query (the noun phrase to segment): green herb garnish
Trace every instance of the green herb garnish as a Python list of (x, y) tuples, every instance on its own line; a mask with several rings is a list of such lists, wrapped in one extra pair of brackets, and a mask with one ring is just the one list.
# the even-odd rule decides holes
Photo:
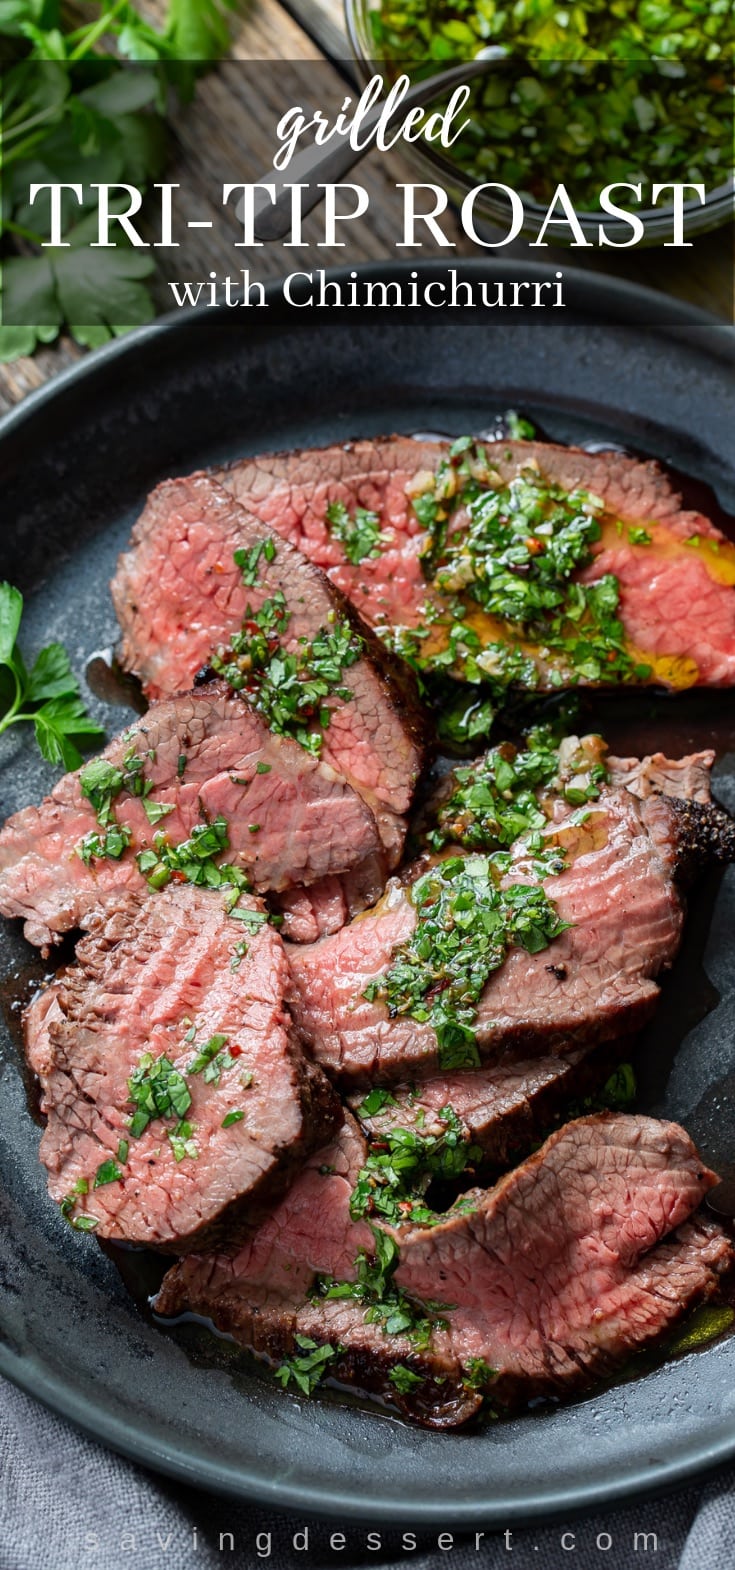
[(231, 888), (234, 896), (249, 889), (248, 879), (242, 870), (229, 863), (219, 864), (219, 858), (229, 847), (228, 825), (225, 817), (219, 816), (211, 822), (195, 825), (189, 838), (176, 845), (170, 843), (164, 831), (158, 830), (153, 838), (153, 846), (137, 854), (136, 860), (139, 870), (153, 890), (158, 890), (166, 886), (174, 876), (196, 885), (217, 888)]
[(174, 1116), (179, 1120), (183, 1119), (191, 1104), (191, 1096), (183, 1076), (164, 1054), (155, 1059), (150, 1053), (144, 1053), (128, 1082), (129, 1098), (136, 1109), (130, 1120), (129, 1127), (131, 1137), (139, 1138), (154, 1118)]
[(172, 813), (175, 809), (175, 804), (162, 803), (149, 800), (144, 800), (143, 805), (147, 817), (150, 824), (154, 826), (164, 818)]
[(447, 1305), (430, 1301), (421, 1303), (408, 1297), (397, 1288), (393, 1278), (399, 1262), (399, 1249), (395, 1239), (378, 1227), (373, 1226), (374, 1252), (371, 1256), (361, 1250), (355, 1261), (357, 1277), (356, 1282), (336, 1282), (328, 1278), (320, 1278), (316, 1283), (315, 1294), (326, 1299), (345, 1299), (355, 1301), (365, 1307), (365, 1322), (378, 1324), (385, 1335), (405, 1335), (419, 1350), (427, 1345), (434, 1329), (447, 1329), (447, 1321), (440, 1316), (447, 1309)]
[(181, 1120), (173, 1130), (168, 1131), (168, 1137), (174, 1157), (177, 1163), (181, 1162), (184, 1158), (197, 1159), (199, 1154), (199, 1150), (192, 1136), (194, 1132), (194, 1125), (185, 1120)]
[(82, 738), (100, 738), (104, 731), (87, 714), (81, 698), (78, 684), (71, 670), (68, 654), (60, 643), (52, 643), (41, 650), (32, 666), (27, 668), (17, 641), (23, 610), (23, 597), (18, 589), (3, 581), (0, 585), (0, 735), (15, 724), (32, 723), (39, 749), (46, 760), (69, 769), (77, 768), (82, 761), (76, 742)]
[(357, 1116), (361, 1118), (371, 1118), (377, 1115), (387, 1106), (397, 1106), (398, 1102), (394, 1096), (386, 1089), (375, 1087), (366, 1096), (356, 1109)]
[(272, 537), (268, 537), (248, 549), (244, 548), (236, 550), (234, 554), (235, 564), (240, 568), (243, 582), (247, 587), (253, 587), (258, 580), (261, 557), (268, 564), (272, 563), (276, 555), (276, 545)]
[(118, 1181), (124, 1176), (118, 1162), (111, 1158), (103, 1162), (98, 1168), (95, 1177), (93, 1185), (95, 1189), (113, 1182)]
[[(437, 811), (437, 827), (428, 833), (429, 844), (436, 850), (453, 843), (467, 848), (493, 851), (513, 845), (522, 836), (541, 829), (548, 823), (538, 792), (549, 792), (573, 805), (597, 799), (607, 776), (605, 766), (582, 743), (573, 755), (566, 749), (563, 764), (559, 749), (547, 727), (529, 731), (524, 749), (517, 749), (509, 743), (501, 744), (470, 765), (453, 770), (454, 789)], [(556, 851), (557, 871), (563, 870), (563, 858)]]
[(355, 507), (352, 516), (343, 502), (338, 501), (329, 504), (326, 509), (326, 518), (331, 535), (341, 543), (348, 561), (355, 566), (367, 558), (376, 558), (380, 556), (384, 536), (381, 532), (379, 515), (360, 506)]
[(282, 1362), (275, 1371), (275, 1375), (285, 1390), (292, 1381), (307, 1397), (312, 1394), (323, 1377), (329, 1364), (337, 1357), (339, 1351), (328, 1343), (320, 1346), (310, 1338), (297, 1334), (293, 1340), (301, 1352)]
[(248, 605), (241, 631), (234, 635), (228, 647), (220, 646), (211, 659), (212, 668), (236, 691), (243, 691), (252, 705), (261, 713), (273, 734), (288, 735), (317, 757), (323, 746), (323, 732), (330, 720), (329, 700), (335, 697), (348, 702), (352, 695), (342, 682), (343, 673), (362, 656), (363, 642), (347, 621), (336, 618), (310, 642), (303, 640), (297, 652), (286, 652), (282, 643), (291, 617), (281, 590), (264, 601), (256, 612)]
[(464, 1369), (464, 1383), (473, 1390), (482, 1390), (497, 1377), (497, 1372), (482, 1357), (473, 1357), (468, 1359)]
[(103, 834), (92, 830), (85, 835), (76, 848), (78, 854), (86, 866), (90, 866), (92, 861), (106, 859), (119, 860), (130, 845), (132, 837), (130, 829), (113, 821)]
[(187, 1072), (191, 1074), (203, 1073), (204, 1082), (219, 1085), (222, 1073), (232, 1067), (236, 1060), (229, 1052), (225, 1050), (228, 1038), (225, 1034), (215, 1034), (199, 1049), (189, 1065)]
[(396, 1364), (390, 1371), (388, 1377), (390, 1382), (400, 1394), (410, 1394), (425, 1383), (425, 1377), (417, 1373), (404, 1364)]
[(240, 1109), (236, 1109), (227, 1113), (223, 1119), (221, 1125), (223, 1129), (229, 1128), (231, 1126), (244, 1119), (245, 1115), (244, 1111)]
[(440, 1065), (444, 1068), (477, 1066), (480, 1060), (473, 1028), (478, 1002), (491, 974), (502, 965), (511, 946), (519, 946), (534, 954), (544, 949), (567, 928), (541, 886), (518, 883), (502, 888), (499, 882), (500, 869), (493, 857), (475, 855), (448, 859), (431, 868), (413, 884), (409, 894), (418, 914), (415, 930), (408, 939), (397, 947), (389, 969), (366, 987), (364, 997), (385, 1002), (390, 1016), (405, 1015), (430, 1024), (437, 1035)]
[(395, 1128), (382, 1137), (378, 1147), (370, 1150), (365, 1164), (359, 1173), (350, 1201), (350, 1214), (354, 1220), (368, 1215), (393, 1225), (408, 1221), (414, 1224), (432, 1225), (441, 1219), (425, 1202), (426, 1191), (434, 1178), (449, 1180), (462, 1174), (471, 1163), (480, 1159), (482, 1154), (479, 1148), (468, 1144), (464, 1125), (450, 1106), (445, 1106), (437, 1115), (446, 1127), (440, 1135), (424, 1135), (408, 1128)]

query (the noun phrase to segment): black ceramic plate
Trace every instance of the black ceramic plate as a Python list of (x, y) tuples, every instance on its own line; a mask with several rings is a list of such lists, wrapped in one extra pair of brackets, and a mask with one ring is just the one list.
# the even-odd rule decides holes
[[(309, 316), (284, 318), (273, 298), (267, 311), (213, 314), (141, 331), (30, 397), (0, 429), (1, 571), (29, 594), (24, 634), (30, 648), (57, 635), (66, 642), (81, 676), (91, 655), (114, 642), (116, 627), (106, 585), (145, 493), (159, 477), (259, 449), (306, 445), (381, 432), (480, 430), (499, 409), (519, 406), (559, 440), (615, 440), (655, 454), (714, 487), (723, 506), (735, 513), (735, 349), (731, 330), (703, 324), (654, 328), (656, 298), (600, 280), (579, 285), (576, 306), (558, 326), (515, 317), (464, 326), (427, 309), (375, 320), (366, 310), (310, 325)], [(165, 1335), (138, 1312), (113, 1263), (93, 1241), (73, 1235), (48, 1200), (12, 1031), (4, 1035), (0, 1198), (4, 1237), (0, 1284), (0, 1371), (104, 1441), (154, 1467), (224, 1493), (348, 1517), (490, 1525), (563, 1512), (676, 1482), (735, 1454), (735, 1337), (723, 1340), (573, 1405), (524, 1415), (483, 1432), (446, 1435), (416, 1431), (383, 1414), (329, 1399), (300, 1402), (223, 1351), (213, 1365), (195, 1337)], [(735, 874), (695, 895), (684, 951), (642, 1055), (642, 1104), (685, 1122), (714, 1165), (735, 1157), (735, 1112), (728, 1106), (735, 1073), (735, 982), (730, 931), (735, 911)], [(735, 809), (735, 729), (729, 696), (653, 704), (644, 693), (623, 727), (633, 746), (685, 745), (715, 737), (719, 748), (718, 791)], [(40, 796), (55, 778), (28, 743), (14, 736), (0, 753), (3, 814)], [(5, 924), (0, 939), (0, 976), (27, 964), (31, 956), (17, 930)], [(94, 700), (110, 732), (123, 727), (126, 711)], [(598, 712), (593, 702), (591, 720), (621, 726), (618, 711)]]

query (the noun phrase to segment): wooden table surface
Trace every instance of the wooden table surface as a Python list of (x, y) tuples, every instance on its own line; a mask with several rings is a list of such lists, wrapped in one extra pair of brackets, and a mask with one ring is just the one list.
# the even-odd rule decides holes
[[(201, 79), (194, 102), (174, 114), (171, 158), (164, 178), (182, 181), (183, 217), (189, 212), (200, 218), (217, 215), (216, 201), (224, 177), (254, 179), (271, 164), (274, 144), (268, 133), (263, 103), (271, 93), (273, 112), (282, 113), (285, 93), (283, 71), (293, 78), (294, 93), (288, 92), (287, 103), (313, 94), (318, 103), (327, 82), (334, 93), (349, 91), (349, 50), (344, 29), (341, 0), (289, 0), (288, 8), (277, 0), (245, 0), (233, 34), (232, 60), (280, 62), (276, 95), (276, 70), (259, 74), (257, 96), (252, 90), (252, 74), (227, 62)], [(733, 321), (733, 226), (729, 226), (697, 241), (694, 251), (659, 250), (616, 252), (572, 252), (549, 248), (543, 259), (597, 269), (653, 286)], [(396, 183), (417, 178), (414, 169), (398, 154), (386, 159), (372, 153), (363, 163), (358, 178), (370, 195), (369, 221), (354, 226), (347, 255), (350, 264), (413, 254), (394, 250), (400, 227)], [(34, 355), (0, 367), (0, 410), (6, 410), (84, 352), (66, 338)], [(193, 261), (202, 274), (223, 267), (223, 252), (207, 230), (186, 253), (191, 277)], [(257, 276), (265, 278), (288, 271), (280, 245), (258, 253)], [(473, 245), (463, 234), (456, 220), (443, 221), (457, 244), (450, 257), (493, 253)], [(292, 266), (344, 264), (346, 252), (321, 248), (317, 263), (293, 261)], [(161, 13), (164, 0), (152, 0), (140, 8), (153, 16)], [(305, 227), (305, 238), (317, 239), (317, 219), (311, 218)], [(498, 253), (505, 257), (522, 254), (510, 245)], [(243, 172), (243, 149), (247, 149), (247, 166)], [(242, 172), (223, 175), (228, 168)]]

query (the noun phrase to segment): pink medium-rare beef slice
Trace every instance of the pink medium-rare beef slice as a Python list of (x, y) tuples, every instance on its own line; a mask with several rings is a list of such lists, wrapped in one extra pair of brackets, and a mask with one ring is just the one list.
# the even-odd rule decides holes
[[(583, 823), (576, 823), (574, 810), (560, 802), (543, 835), (544, 844), (565, 849), (567, 870), (540, 880), (559, 916), (569, 927), (538, 953), (514, 946), (488, 982), (480, 998), (473, 1027), (477, 1048), (484, 1063), (556, 1052), (630, 1035), (652, 1015), (659, 994), (656, 978), (672, 963), (679, 945), (684, 909), (675, 881), (680, 832), (677, 806), (657, 797), (641, 803), (626, 790), (604, 787)], [(317, 1060), (347, 1088), (428, 1076), (442, 1070), (441, 1049), (433, 1026), (402, 1013), (391, 1015), (380, 996), (370, 999), (364, 993), (387, 972), (402, 944), (414, 933), (417, 916), (409, 888), (393, 881), (378, 906), (333, 936), (303, 948), (288, 948), (293, 981), (292, 1004), (297, 1023)], [(507, 882), (538, 883), (539, 879), (520, 843)]]
[[(714, 1294), (733, 1261), (733, 1248), (720, 1227), (693, 1214), (715, 1181), (682, 1128), (643, 1117), (608, 1114), (579, 1120), (554, 1134), (538, 1152), (489, 1191), (474, 1190), (432, 1227), (401, 1227), (390, 1231), (396, 1249), (380, 1301), (377, 1292), (349, 1293), (359, 1274), (359, 1256), (376, 1252), (370, 1229), (350, 1216), (350, 1197), (365, 1153), (349, 1117), (335, 1145), (314, 1158), (267, 1222), (235, 1253), (188, 1257), (168, 1271), (155, 1307), (164, 1316), (193, 1310), (252, 1350), (277, 1362), (295, 1350), (297, 1335), (333, 1350), (327, 1373), (393, 1398), (407, 1415), (433, 1427), (455, 1426), (475, 1414), (486, 1392), (492, 1402), (512, 1404), (543, 1394), (563, 1395), (608, 1375), (638, 1349), (655, 1343), (692, 1305)], [(406, 1328), (391, 1334), (388, 1310), (398, 1293), (425, 1327), (421, 1336)], [(396, 1365), (413, 1372), (414, 1381), (395, 1380)]]
[[(390, 814), (402, 815), (408, 810), (421, 764), (421, 724), (413, 688), (366, 628), (349, 622), (349, 608), (337, 589), (300, 551), (245, 510), (212, 477), (200, 473), (186, 479), (166, 481), (152, 493), (134, 529), (130, 550), (121, 557), (111, 591), (123, 634), (120, 662), (140, 676), (149, 697), (167, 696), (190, 687), (195, 675), (265, 602), (283, 595), (283, 610), (277, 631), (282, 649), (299, 657), (324, 634), (342, 627), (360, 654), (348, 663), (319, 707), (328, 710), (328, 722), (322, 726), (321, 757)], [(246, 575), (233, 559), (236, 551), (256, 552), (267, 540), (269, 544)], [(397, 833), (386, 824), (386, 836)]]
[[(288, 737), (274, 736), (257, 713), (222, 684), (216, 683), (157, 705), (105, 749), (102, 758), (63, 778), (39, 807), (26, 807), (9, 819), (0, 833), (0, 912), (25, 919), (28, 940), (41, 946), (58, 940), (60, 934), (79, 925), (86, 911), (108, 892), (147, 888), (135, 857), (163, 840), (174, 847), (188, 841), (208, 824), (225, 824), (223, 849), (211, 864), (233, 863), (258, 891), (279, 890), (344, 872), (383, 853), (375, 819), (366, 802), (343, 778)], [(84, 860), (80, 851), (91, 834), (105, 840), (106, 828), (84, 787), (102, 761), (124, 778), (110, 805), (114, 820), (130, 839), (117, 856), (100, 854)]]
[[(674, 485), (658, 463), (612, 451), (594, 453), (550, 443), (503, 440), (481, 444), (499, 484), (507, 485), (525, 465), (535, 465), (543, 478), (569, 492), (582, 488), (603, 501), (607, 521), (582, 580), (590, 583), (609, 573), (617, 578), (620, 592), (619, 610), (628, 643), (642, 661), (652, 663), (651, 682), (674, 686), (732, 684), (735, 674), (735, 549), (704, 514), (684, 508)], [(425, 538), (411, 501), (449, 452), (450, 443), (396, 438), (357, 442), (316, 451), (266, 455), (240, 461), (221, 473), (222, 481), (248, 510), (289, 539), (329, 574), (365, 619), (377, 627), (425, 627), (429, 604), (441, 623), (441, 596), (430, 590), (420, 562)], [(377, 554), (352, 564), (327, 518), (327, 508), (341, 502), (350, 511), (359, 506), (376, 514), (383, 535)], [(515, 636), (474, 618), (481, 640)], [(444, 646), (435, 636), (426, 644), (427, 656)], [(651, 537), (636, 544), (636, 529)]]
[(460, 1069), (404, 1084), (349, 1095), (346, 1101), (371, 1139), (381, 1141), (404, 1129), (439, 1140), (447, 1135), (449, 1113), (460, 1137), (478, 1153), (473, 1159), (499, 1167), (516, 1158), (549, 1132), (560, 1117), (568, 1117), (571, 1104), (583, 1105), (583, 1098), (596, 1094), (615, 1070), (627, 1043), (588, 1048), (581, 1047), (552, 1055), (476, 1069)]
[(252, 921), (246, 928), (225, 911), (215, 891), (181, 884), (137, 900), (125, 894), (86, 918), (87, 933), (78, 944), (77, 959), (29, 1008), (26, 1018), (27, 1057), (42, 1083), (42, 1108), (47, 1120), (39, 1154), (48, 1171), (49, 1192), (74, 1226), (106, 1238), (179, 1253), (232, 1235), (257, 1203), (283, 1186), (339, 1119), (338, 1104), (321, 1072), (304, 1059), (284, 999), (288, 973), (283, 946), (255, 900), (244, 899)]

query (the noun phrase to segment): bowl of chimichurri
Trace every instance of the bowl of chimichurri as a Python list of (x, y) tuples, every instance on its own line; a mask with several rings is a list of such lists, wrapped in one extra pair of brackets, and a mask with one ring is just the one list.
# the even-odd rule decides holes
[[(525, 235), (540, 235), (558, 186), (564, 184), (585, 239), (596, 240), (601, 219), (610, 244), (660, 244), (675, 237), (671, 196), (654, 188), (674, 182), (704, 187), (704, 200), (695, 192), (685, 194), (684, 211), (686, 238), (727, 221), (733, 214), (733, 149), (735, 114), (735, 7), (732, 0), (600, 0), (568, 5), (548, 0), (345, 0), (348, 34), (364, 82), (378, 70), (391, 81), (404, 72), (414, 80), (427, 78), (454, 62), (471, 59), (488, 44), (502, 45), (509, 54), (473, 82), (463, 118), (470, 122), (447, 154), (421, 142), (406, 151), (459, 202), (475, 186), (474, 214), (507, 230), (511, 208), (503, 187), (518, 193), (523, 202)], [(614, 206), (641, 219), (645, 232), (634, 241), (630, 219), (600, 209), (600, 192), (614, 185)], [(553, 221), (545, 236), (552, 243), (575, 239), (572, 227)]]

